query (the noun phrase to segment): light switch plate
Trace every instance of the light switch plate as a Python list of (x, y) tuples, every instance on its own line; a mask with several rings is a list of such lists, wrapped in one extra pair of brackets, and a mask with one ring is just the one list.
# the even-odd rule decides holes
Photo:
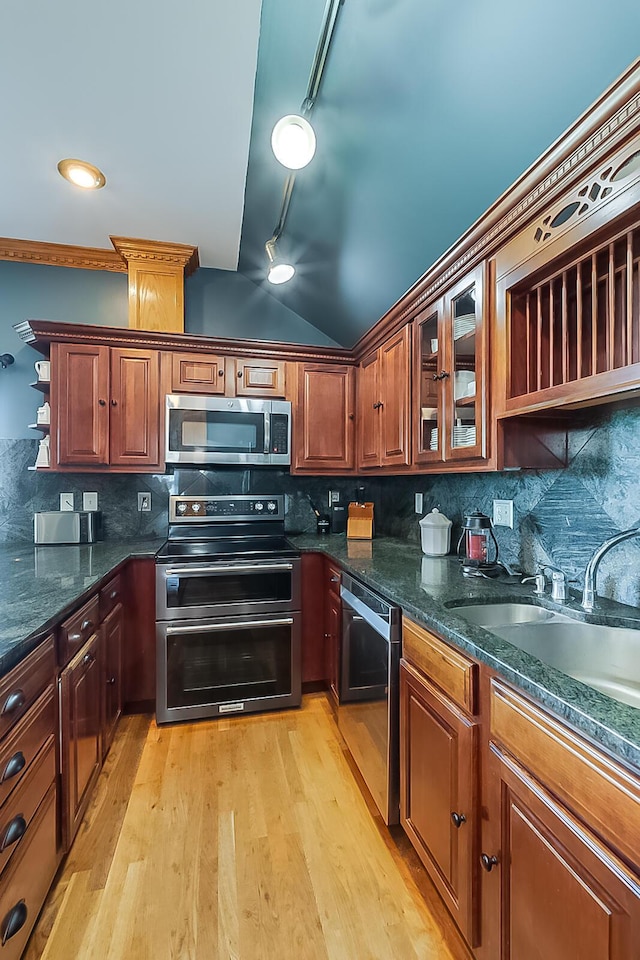
[(60, 493), (60, 511), (73, 511), (75, 507), (74, 506), (74, 493)]
[(83, 511), (98, 511), (98, 496), (97, 492), (83, 492), (82, 501), (82, 507)]
[(330, 490), (328, 496), (328, 503), (329, 509), (335, 504), (339, 504), (340, 500), (340, 492), (338, 491)]
[(138, 511), (145, 512), (151, 512), (151, 492), (138, 492)]
[(414, 496), (414, 509), (416, 514), (423, 514), (423, 493), (416, 493)]
[(493, 522), (494, 526), (505, 526), (513, 529), (514, 519), (513, 500), (499, 500), (495, 499), (493, 502)]

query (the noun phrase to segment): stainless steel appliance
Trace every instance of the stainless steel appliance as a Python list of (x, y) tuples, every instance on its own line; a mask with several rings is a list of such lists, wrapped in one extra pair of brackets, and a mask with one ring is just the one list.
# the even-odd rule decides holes
[(399, 665), (401, 653), (401, 611), (350, 575), (343, 572), (340, 594), (342, 599), (343, 615), (339, 691), (338, 726), (386, 824), (399, 823)]
[(288, 465), (291, 461), (291, 404), (287, 401), (202, 396), (168, 395), (166, 399), (166, 463), (213, 464)]
[(34, 517), (34, 544), (65, 544), (92, 543), (102, 539), (102, 511), (81, 512), (73, 511), (51, 511), (47, 512), (35, 512)]
[(298, 706), (301, 701), (301, 593), (299, 552), (284, 538), (284, 498), (280, 496), (197, 497), (171, 496), (169, 538), (156, 556), (157, 720), (163, 722)]

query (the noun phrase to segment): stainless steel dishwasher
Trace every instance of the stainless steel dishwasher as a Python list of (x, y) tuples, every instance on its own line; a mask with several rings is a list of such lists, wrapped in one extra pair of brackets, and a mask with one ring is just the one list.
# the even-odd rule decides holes
[(399, 664), (401, 653), (401, 611), (350, 575), (343, 572), (340, 592), (343, 612), (339, 691), (338, 725), (363, 778), (386, 824), (399, 823)]

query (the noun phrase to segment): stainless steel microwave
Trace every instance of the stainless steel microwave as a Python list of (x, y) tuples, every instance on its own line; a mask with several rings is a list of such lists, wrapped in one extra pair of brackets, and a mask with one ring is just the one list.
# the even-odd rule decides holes
[(291, 404), (287, 401), (171, 394), (166, 397), (166, 463), (198, 464), (290, 465), (291, 460)]

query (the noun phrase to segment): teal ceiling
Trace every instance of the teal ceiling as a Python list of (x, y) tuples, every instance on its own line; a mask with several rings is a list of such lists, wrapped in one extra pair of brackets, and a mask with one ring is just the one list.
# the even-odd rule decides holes
[(312, 117), (318, 140), (317, 154), (310, 166), (298, 174), (283, 241), (298, 269), (292, 282), (277, 289), (266, 283), (264, 242), (271, 236), (279, 216), (285, 172), (270, 152), (271, 127), (282, 114), (298, 111), (305, 93), (326, 0), (263, 0), (254, 110), (240, 255), (240, 271), (300, 316), (343, 345), (351, 346), (639, 54), (640, 6), (636, 0), (612, 0), (607, 6), (593, 0), (541, 0), (523, 4), (500, 0), (344, 0), (318, 101)]

